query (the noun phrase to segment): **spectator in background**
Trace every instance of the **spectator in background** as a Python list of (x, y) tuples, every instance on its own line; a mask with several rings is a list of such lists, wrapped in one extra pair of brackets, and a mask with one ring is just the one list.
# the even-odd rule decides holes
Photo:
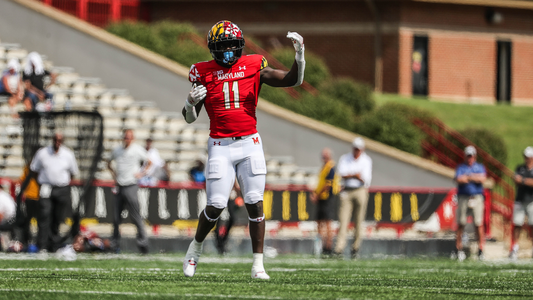
[(345, 248), (348, 228), (353, 212), (353, 218), (355, 227), (354, 232), (354, 241), (351, 247), (351, 255), (352, 259), (356, 259), (362, 242), (363, 231), (362, 224), (365, 218), (369, 194), (368, 189), (370, 185), (372, 177), (372, 159), (364, 152), (365, 148), (365, 142), (361, 137), (356, 137), (352, 144), (353, 147), (352, 152), (341, 156), (337, 168), (338, 173), (342, 180), (342, 190), (339, 197), (340, 202), (339, 211), (339, 231), (334, 252), (335, 256), (342, 256)]
[[(52, 100), (53, 96), (51, 93), (47, 92), (45, 88), (54, 85), (57, 75), (50, 72), (44, 69), (44, 65), (41, 56), (36, 52), (30, 52), (26, 59), (26, 64), (24, 70), (23, 79), (26, 90), (24, 97), (25, 106), (29, 108), (30, 107), (35, 110), (41, 112), (50, 111), (52, 108)], [(47, 84), (45, 79), (48, 75), (51, 81)]]
[[(38, 221), (40, 218), (40, 214), (43, 208), (40, 207), (39, 196), (39, 186), (35, 177), (31, 177), (24, 193), (25, 201), (25, 206), (26, 214), (24, 222), (22, 226), (22, 242), (25, 246), (28, 252), (34, 252), (32, 245), (31, 226), (31, 221), (34, 217)], [(30, 173), (30, 169), (29, 165), (26, 165), (23, 170), (23, 174), (20, 179), (21, 185), (26, 179)], [(37, 235), (39, 240), (39, 237), (42, 232), (38, 231)]]
[(204, 164), (201, 160), (197, 159), (192, 167), (189, 172), (190, 178), (193, 181), (197, 183), (205, 183), (206, 179), (204, 174), (205, 166)]
[(467, 258), (463, 248), (462, 238), (464, 229), (467, 223), (467, 216), (473, 213), (474, 223), (476, 228), (476, 232), (479, 243), (478, 252), (478, 260), (484, 260), (483, 248), (485, 239), (483, 223), (484, 207), (483, 184), (486, 179), (486, 171), (484, 166), (476, 161), (477, 153), (475, 146), (467, 146), (464, 151), (465, 157), (465, 161), (457, 166), (454, 180), (458, 183), (457, 196), (458, 204), (456, 214), (458, 224), (458, 228), (456, 234), (456, 250), (452, 254), (452, 258), (456, 257), (460, 262)]
[[(133, 143), (134, 135), (132, 129), (126, 129), (123, 133), (123, 143), (113, 150), (111, 158), (108, 162), (108, 167), (116, 183), (116, 195), (114, 215), (114, 230), (112, 244), (113, 249), (118, 253), (120, 250), (119, 244), (120, 240), (120, 235), (119, 226), (121, 222), (121, 213), (126, 205), (130, 216), (137, 229), (137, 246), (142, 254), (148, 254), (148, 240), (146, 232), (140, 212), (140, 208), (137, 194), (138, 188), (138, 180), (147, 174), (145, 170), (149, 169), (151, 164), (146, 149), (137, 144)], [(117, 163), (114, 170), (111, 164), (113, 160)], [(140, 170), (140, 165), (146, 163), (143, 171)]]
[(164, 161), (164, 165), (163, 166), (160, 170), (159, 178), (160, 182), (162, 182), (166, 184), (170, 181), (171, 173), (167, 161)]
[(71, 179), (79, 173), (78, 166), (74, 154), (71, 149), (63, 146), (64, 137), (62, 133), (56, 132), (53, 137), (53, 145), (40, 148), (36, 153), (30, 165), (30, 171), (38, 174), (37, 180), (40, 185), (40, 200), (41, 216), (38, 221), (39, 229), (38, 248), (52, 252), (58, 251), (62, 239), (58, 228), (65, 217), (65, 211), (68, 207), (70, 203), (71, 191), (70, 185)]
[(79, 253), (88, 252), (92, 253), (97, 252), (108, 252), (112, 250), (110, 240), (101, 238), (98, 234), (93, 231), (83, 228), (74, 238), (73, 245), (73, 250)]
[[(141, 185), (150, 186), (154, 186), (158, 185), (159, 177), (160, 177), (161, 169), (165, 163), (161, 157), (157, 149), (152, 147), (153, 139), (149, 137), (146, 141), (145, 147), (147, 154), (148, 160), (144, 162), (141, 172), (145, 174), (140, 180), (139, 183)], [(148, 161), (151, 161), (150, 165), (148, 165)]]
[[(516, 184), (516, 195), (513, 212), (513, 221), (514, 225), (513, 238), (513, 243), (509, 257), (515, 261), (518, 257), (518, 253), (519, 247), (518, 242), (522, 228), (525, 223), (526, 214), (528, 220), (529, 226), (533, 227), (533, 147), (528, 147), (523, 151), (524, 160), (524, 164), (517, 166), (514, 177), (514, 180)], [(530, 227), (529, 235), (533, 238), (533, 233)]]
[(20, 65), (17, 59), (12, 59), (8, 62), (7, 67), (2, 73), (0, 83), (0, 95), (7, 96), (8, 98), (8, 103), (10, 107), (11, 113), (13, 117), (19, 117), (16, 113), (15, 108), (16, 104), (21, 101), (24, 89), (22, 83), (20, 75)]
[[(3, 186), (0, 183), (0, 225), (5, 228), (11, 226), (5, 226), (11, 221), (15, 218), (16, 212), (16, 204), (12, 196), (4, 190)], [(0, 229), (2, 229), (1, 226)]]
[[(10, 194), (6, 192), (0, 182), (0, 232), (9, 232), (12, 239), (14, 236), (14, 228), (13, 224), (16, 217), (16, 202)], [(14, 240), (8, 243), (6, 251), (13, 252)], [(19, 246), (16, 252), (20, 252), (23, 247)], [(0, 242), (0, 251), (2, 250), (2, 246)], [(20, 242), (15, 242), (18, 243), (20, 246)]]
[(318, 233), (321, 237), (322, 241), (322, 254), (328, 256), (332, 254), (333, 234), (331, 227), (331, 222), (333, 218), (334, 208), (332, 205), (334, 204), (333, 199), (334, 193), (333, 188), (333, 184), (335, 176), (335, 163), (332, 159), (332, 153), (329, 148), (325, 148), (322, 150), (321, 157), (323, 162), (323, 166), (320, 172), (317, 187), (311, 194), (310, 198), (313, 203), (317, 204), (317, 221)]

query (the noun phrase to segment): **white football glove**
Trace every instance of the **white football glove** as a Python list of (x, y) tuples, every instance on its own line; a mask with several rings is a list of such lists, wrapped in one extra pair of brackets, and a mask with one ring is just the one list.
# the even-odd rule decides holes
[(202, 85), (198, 85), (194, 84), (188, 96), (185, 104), (188, 109), (195, 106), (202, 100), (206, 97), (207, 91), (207, 89)]
[(299, 60), (303, 59), (303, 54), (305, 49), (304, 46), (304, 40), (302, 36), (295, 32), (291, 32), (289, 31), (286, 37), (292, 40), (296, 53), (297, 60)]
[(304, 79), (305, 62), (304, 53), (305, 50), (303, 37), (297, 33), (296, 32), (292, 32), (288, 31), (287, 38), (291, 39), (292, 42), (296, 52), (295, 56), (295, 60), (298, 66), (298, 75), (296, 84), (293, 86), (298, 86), (302, 84)]

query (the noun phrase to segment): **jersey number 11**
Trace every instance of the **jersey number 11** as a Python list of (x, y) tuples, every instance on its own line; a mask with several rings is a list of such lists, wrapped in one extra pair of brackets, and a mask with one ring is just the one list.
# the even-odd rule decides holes
[[(231, 102), (230, 95), (230, 82), (224, 82), (223, 85), (224, 99), (225, 105), (225, 109), (230, 109), (231, 107), (230, 100)], [(240, 108), (239, 99), (239, 94), (238, 81), (235, 81), (231, 83), (231, 91), (233, 91), (234, 104), (234, 108)]]

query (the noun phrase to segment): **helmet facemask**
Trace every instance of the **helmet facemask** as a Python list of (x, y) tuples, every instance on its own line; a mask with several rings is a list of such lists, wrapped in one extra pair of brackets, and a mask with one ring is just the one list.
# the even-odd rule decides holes
[(241, 57), (245, 42), (241, 32), (237, 25), (229, 21), (221, 21), (214, 25), (208, 35), (208, 47), (214, 60), (220, 65), (225, 67), (229, 67), (236, 63), (239, 58)]
[(228, 67), (232, 65), (241, 57), (244, 46), (244, 38), (239, 40), (231, 40), (216, 42), (212, 44), (214, 48), (210, 48), (212, 56), (216, 61), (224, 66), (228, 66)]

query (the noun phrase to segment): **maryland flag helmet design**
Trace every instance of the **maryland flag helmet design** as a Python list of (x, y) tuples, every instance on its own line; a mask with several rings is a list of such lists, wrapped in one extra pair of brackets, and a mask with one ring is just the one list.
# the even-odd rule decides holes
[(207, 38), (208, 47), (213, 58), (222, 66), (229, 67), (235, 63), (241, 56), (245, 43), (242, 32), (236, 24), (228, 20), (224, 20), (216, 23), (208, 33)]

